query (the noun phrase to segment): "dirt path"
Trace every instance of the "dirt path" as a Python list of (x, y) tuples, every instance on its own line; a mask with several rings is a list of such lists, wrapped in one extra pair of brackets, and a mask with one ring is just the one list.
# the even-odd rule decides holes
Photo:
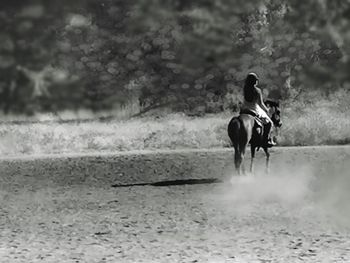
[(350, 262), (350, 224), (348, 224), (347, 191), (337, 192), (339, 198), (326, 191), (308, 175), (300, 173), (300, 176), (260, 176), (250, 179), (235, 179), (231, 184), (186, 185), (165, 187), (141, 186), (118, 188), (106, 188), (86, 186), (59, 187), (36, 189), (17, 187), (10, 191), (1, 190), (0, 225), (0, 254), (1, 262), (172, 262), (343, 262)]

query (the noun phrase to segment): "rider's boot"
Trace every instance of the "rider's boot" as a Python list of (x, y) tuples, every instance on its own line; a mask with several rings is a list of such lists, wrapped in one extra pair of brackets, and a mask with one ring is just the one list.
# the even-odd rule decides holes
[(271, 147), (276, 146), (276, 142), (273, 141), (273, 138), (270, 137), (268, 140), (266, 145), (268, 146), (266, 147)]

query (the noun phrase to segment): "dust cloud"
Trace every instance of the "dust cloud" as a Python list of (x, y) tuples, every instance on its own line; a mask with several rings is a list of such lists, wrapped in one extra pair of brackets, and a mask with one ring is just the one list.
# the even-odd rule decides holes
[(344, 164), (336, 167), (330, 166), (324, 167), (318, 171), (317, 179), (313, 185), (312, 189), (314, 193), (313, 198), (317, 207), (321, 209), (334, 223), (350, 227), (350, 164)]
[(310, 186), (314, 179), (312, 169), (305, 167), (301, 168), (299, 167), (296, 171), (288, 170), (277, 172), (279, 173), (273, 172), (267, 175), (262, 173), (256, 173), (253, 175), (248, 175), (245, 177), (237, 177), (235, 176), (231, 178), (232, 190), (232, 197), (238, 201), (247, 202), (251, 201), (253, 202), (276, 201), (290, 204), (297, 203), (309, 197), (310, 193)]
[(222, 196), (224, 200), (229, 201), (232, 205), (231, 207), (239, 212), (250, 213), (258, 206), (266, 206), (267, 210), (269, 205), (273, 204), (277, 204), (282, 207), (286, 211), (310, 211), (317, 216), (321, 216), (327, 218), (328, 222), (338, 225), (350, 227), (350, 165), (335, 166), (328, 164), (321, 164), (318, 166), (312, 166), (309, 164), (299, 164), (294, 166), (290, 165), (286, 165), (273, 170), (268, 174), (257, 172), (243, 176), (232, 176), (230, 181), (231, 185), (226, 187)]

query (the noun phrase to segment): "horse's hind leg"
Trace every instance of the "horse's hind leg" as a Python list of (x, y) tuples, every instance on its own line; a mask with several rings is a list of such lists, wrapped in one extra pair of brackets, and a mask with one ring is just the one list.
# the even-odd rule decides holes
[(266, 155), (266, 171), (265, 169), (266, 174), (269, 174), (269, 169), (270, 171), (269, 166), (270, 154), (268, 150), (269, 149), (264, 147), (264, 151)]
[(246, 175), (246, 171), (244, 163), (244, 159), (245, 151), (246, 150), (242, 151), (241, 156), (241, 168), (243, 175)]
[(250, 173), (253, 173), (254, 164), (255, 152), (255, 146), (252, 145), (251, 148), (251, 158), (250, 169)]
[(246, 173), (244, 164), (243, 160), (244, 162), (245, 149), (241, 150), (237, 148), (235, 148), (235, 164), (236, 170), (238, 174), (239, 175), (243, 174), (244, 176)]
[(241, 175), (242, 171), (242, 166), (243, 156), (241, 152), (242, 151), (239, 151), (238, 147), (235, 147), (235, 153), (234, 155), (235, 167), (238, 175)]

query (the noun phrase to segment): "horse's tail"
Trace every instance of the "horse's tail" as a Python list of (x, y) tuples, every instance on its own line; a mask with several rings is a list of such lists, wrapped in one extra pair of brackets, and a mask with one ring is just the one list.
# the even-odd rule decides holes
[(232, 118), (228, 126), (228, 134), (232, 143), (233, 148), (234, 147), (238, 147), (240, 150), (245, 144), (247, 135), (247, 131), (244, 125), (244, 123), (242, 119), (241, 120), (240, 116)]
[(228, 126), (228, 134), (235, 152), (235, 165), (238, 170), (240, 166), (243, 159), (243, 157), (245, 149), (244, 150), (245, 145), (242, 142), (244, 131), (244, 126), (243, 122), (240, 117), (236, 117), (232, 118)]
[(228, 135), (230, 139), (231, 143), (231, 144), (234, 148), (239, 147), (239, 136), (242, 125), (242, 122), (239, 117), (235, 117), (233, 118), (232, 118), (228, 126)]

